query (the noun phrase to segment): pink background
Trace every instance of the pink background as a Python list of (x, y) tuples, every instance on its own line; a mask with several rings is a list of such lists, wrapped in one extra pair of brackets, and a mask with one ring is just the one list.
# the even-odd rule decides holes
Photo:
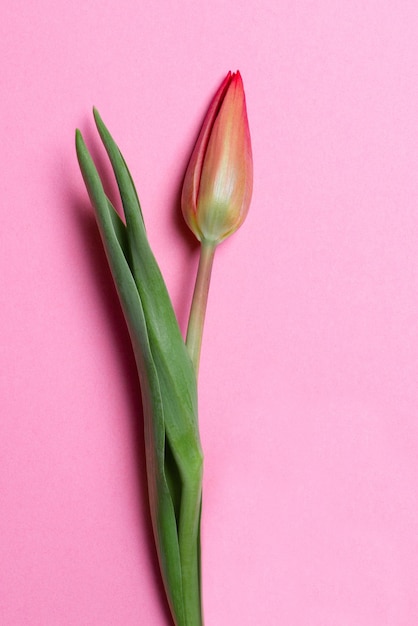
[(209, 100), (227, 71), (241, 69), (246, 90), (255, 164), (254, 196), (248, 219), (238, 234), (221, 246), (216, 259), (203, 348), (200, 384), (200, 419), (205, 458), (203, 537), (203, 582), (206, 626), (416, 626), (418, 622), (418, 9), (417, 0), (260, 0), (256, 2), (111, 0), (83, 2), (7, 0), (2, 4), (0, 34), (1, 81), (0, 390), (0, 623), (5, 626), (167, 626), (169, 619), (158, 575), (147, 508), (140, 399), (131, 348), (75, 157), (74, 128), (79, 125), (100, 163), (106, 163), (93, 126), (90, 106), (96, 104), (124, 153), (137, 184), (151, 241), (184, 330), (198, 252), (181, 219), (177, 200), (187, 161)]

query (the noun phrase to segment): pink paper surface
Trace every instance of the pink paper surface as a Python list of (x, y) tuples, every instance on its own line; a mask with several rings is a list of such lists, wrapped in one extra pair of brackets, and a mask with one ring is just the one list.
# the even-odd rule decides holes
[(184, 331), (199, 252), (180, 216), (179, 196), (185, 168), (208, 103), (228, 69), (242, 71), (253, 143), (255, 173), (253, 202), (245, 226), (219, 248), (215, 262), (200, 371), (200, 420), (205, 459), (203, 532), (203, 586), (206, 626), (414, 626), (418, 625), (418, 5), (415, 0), (396, 2), (319, 0), (238, 2), (144, 1), (68, 2), (4, 0), (0, 30), (1, 85), (0, 386), (0, 625), (5, 626), (162, 626), (171, 624), (158, 573), (147, 504), (140, 395), (129, 340), (75, 156), (74, 129), (80, 127), (103, 172), (109, 172), (92, 120), (91, 106), (96, 104), (129, 163), (141, 200), (149, 236)]

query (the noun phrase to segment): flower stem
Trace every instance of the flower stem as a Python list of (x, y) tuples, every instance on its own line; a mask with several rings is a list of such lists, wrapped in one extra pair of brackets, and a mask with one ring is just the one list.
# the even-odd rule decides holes
[(186, 344), (190, 354), (195, 370), (197, 378), (199, 367), (200, 355), (204, 323), (207, 305), (209, 288), (214, 256), (217, 244), (203, 241), (201, 245), (200, 257), (195, 286), (191, 307), (187, 331)]

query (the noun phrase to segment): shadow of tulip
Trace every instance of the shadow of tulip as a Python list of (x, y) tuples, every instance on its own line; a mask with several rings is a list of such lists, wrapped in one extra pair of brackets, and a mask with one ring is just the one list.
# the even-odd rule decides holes
[(179, 275), (182, 277), (175, 303), (175, 308), (176, 316), (184, 337), (186, 332), (191, 302), (199, 258), (200, 244), (185, 222), (182, 212), (181, 205), (181, 200), (183, 181), (188, 162), (188, 157), (179, 168), (180, 173), (174, 185), (171, 200), (171, 217), (174, 228), (178, 236), (179, 244), (183, 246), (186, 250), (184, 265)]

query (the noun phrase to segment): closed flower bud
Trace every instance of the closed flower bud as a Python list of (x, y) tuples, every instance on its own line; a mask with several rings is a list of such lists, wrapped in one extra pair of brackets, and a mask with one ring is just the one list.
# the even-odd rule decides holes
[(233, 74), (229, 72), (212, 101), (201, 130), (186, 172), (182, 195), (182, 211), (188, 225), (199, 240), (216, 245), (237, 230), (243, 222), (247, 214), (252, 194), (253, 172), (251, 145), (243, 85), (239, 71)]

